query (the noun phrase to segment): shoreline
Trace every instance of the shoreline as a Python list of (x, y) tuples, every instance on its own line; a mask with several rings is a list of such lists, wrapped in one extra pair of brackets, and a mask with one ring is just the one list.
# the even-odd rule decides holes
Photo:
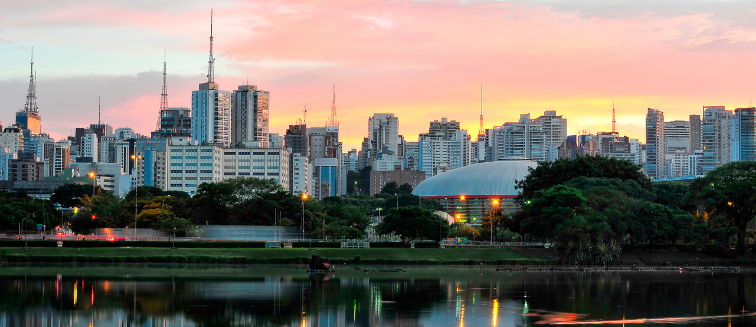
[[(456, 248), (438, 249), (380, 248), (358, 249), (320, 248), (311, 249), (303, 248), (286, 249), (244, 248), (187, 248), (113, 247), (104, 248), (94, 247), (33, 248), (5, 247), (0, 249), (0, 265), (7, 263), (15, 264), (22, 263), (91, 263), (114, 264), (126, 263), (133, 264), (223, 264), (228, 265), (251, 264), (293, 265), (309, 263), (311, 256), (316, 255), (327, 259), (333, 264), (398, 265), (439, 266), (495, 266), (518, 267), (532, 266), (541, 269), (564, 269), (570, 267), (603, 267), (592, 265), (578, 266), (560, 263), (554, 256), (550, 249), (526, 248)], [(689, 253), (665, 250), (658, 250), (651, 252), (640, 250), (628, 250), (623, 253), (618, 260), (606, 267), (756, 267), (756, 255), (750, 252), (739, 257), (729, 259), (712, 257), (701, 253)]]

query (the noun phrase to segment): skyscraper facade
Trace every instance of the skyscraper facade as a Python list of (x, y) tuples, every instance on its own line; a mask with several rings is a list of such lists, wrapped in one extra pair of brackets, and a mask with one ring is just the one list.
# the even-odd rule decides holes
[(229, 147), (231, 143), (231, 92), (219, 90), (218, 84), (211, 82), (199, 84), (199, 90), (192, 91), (191, 134), (192, 139), (199, 144), (215, 144), (225, 147)]
[(703, 109), (703, 115), (701, 135), (701, 144), (703, 152), (701, 159), (701, 172), (706, 173), (730, 161), (730, 117), (732, 117), (732, 112), (725, 109), (725, 106), (705, 106)]
[(756, 108), (751, 107), (747, 108), (736, 108), (730, 120), (730, 161), (756, 161)]
[(646, 165), (645, 169), (648, 176), (652, 178), (660, 178), (664, 176), (664, 165), (666, 144), (665, 135), (665, 125), (663, 112), (656, 109), (648, 108), (646, 119), (646, 138), (647, 146)]
[(233, 91), (231, 112), (232, 138), (232, 144), (251, 142), (257, 142), (258, 147), (266, 148), (269, 147), (269, 92), (257, 89), (256, 85), (240, 85), (237, 90)]

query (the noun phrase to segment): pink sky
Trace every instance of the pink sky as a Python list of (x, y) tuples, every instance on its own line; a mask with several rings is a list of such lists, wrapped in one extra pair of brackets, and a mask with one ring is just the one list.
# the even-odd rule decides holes
[(216, 81), (229, 92), (246, 81), (271, 92), (271, 132), (284, 134), (286, 127), (302, 117), (303, 106), (308, 105), (307, 125), (323, 126), (330, 113), (332, 84), (336, 84), (338, 115), (345, 149), (356, 148), (367, 133), (367, 119), (374, 113), (394, 113), (400, 120), (400, 132), (411, 142), (428, 129), (428, 122), (444, 117), (461, 122), (474, 136), (478, 131), (481, 83), (486, 128), (516, 120), (521, 112), (536, 117), (551, 109), (568, 119), (568, 133), (610, 131), (612, 101), (617, 109), (618, 132), (643, 140), (646, 107), (661, 109), (668, 120), (685, 119), (691, 114), (700, 114), (704, 105), (725, 105), (730, 109), (749, 106), (755, 84), (750, 79), (756, 39), (756, 6), (745, 2), (617, 1), (185, 1), (178, 2), (77, 0), (63, 2), (39, 0), (0, 4), (0, 52), (5, 58), (0, 65), (0, 94), (3, 125), (9, 125), (15, 112), (23, 106), (28, 80), (29, 49), (35, 47), (35, 68), (39, 75), (38, 95), (44, 130), (58, 138), (70, 134), (72, 129), (96, 122), (98, 93), (103, 96), (103, 119), (115, 127), (131, 127), (145, 135), (155, 128), (160, 99), (163, 52), (167, 52), (170, 105), (190, 107), (191, 92), (206, 78), (210, 7), (214, 9)]

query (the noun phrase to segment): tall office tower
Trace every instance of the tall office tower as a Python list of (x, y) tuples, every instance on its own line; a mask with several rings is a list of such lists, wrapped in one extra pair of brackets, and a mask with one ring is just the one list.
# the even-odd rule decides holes
[(368, 119), (368, 128), (370, 145), (370, 149), (374, 154), (383, 152), (385, 149), (395, 153), (398, 149), (398, 143), (399, 139), (398, 135), (398, 118), (389, 113), (377, 113)]
[(540, 125), (545, 137), (546, 155), (546, 160), (552, 161), (557, 159), (558, 155), (557, 147), (566, 139), (567, 133), (567, 119), (563, 118), (561, 115), (557, 116), (556, 111), (551, 110), (545, 111), (543, 115), (533, 120), (533, 123)]
[(420, 134), (427, 139), (436, 139), (447, 140), (451, 139), (456, 132), (460, 130), (460, 123), (453, 120), (448, 122), (447, 118), (442, 118), (442, 121), (435, 120), (432, 122), (430, 122), (429, 131), (427, 134)]
[(355, 172), (359, 171), (358, 164), (359, 160), (358, 157), (358, 153), (357, 149), (351, 149), (351, 150), (347, 152), (342, 154), (342, 160), (343, 164), (347, 166), (347, 170), (350, 171), (355, 171)]
[(126, 127), (124, 128), (118, 128), (114, 131), (114, 135), (115, 139), (123, 139), (121, 140), (135, 138), (141, 137), (139, 135), (134, 132), (132, 128)]
[(405, 142), (404, 147), (404, 151), (403, 166), (408, 170), (418, 171), (420, 166), (419, 162), (420, 160), (419, 142)]
[(659, 178), (664, 177), (664, 155), (666, 147), (665, 136), (665, 129), (664, 116), (662, 111), (655, 109), (648, 108), (648, 112), (646, 118), (646, 147), (647, 151), (646, 160), (646, 174), (652, 178)]
[(289, 190), (293, 194), (300, 194), (309, 193), (309, 189), (308, 184), (311, 179), (308, 158), (298, 153), (291, 153), (290, 172), (291, 172)]
[(19, 154), (14, 152), (9, 152), (7, 148), (0, 147), (0, 180), (9, 180), (10, 172), (9, 168), (9, 164), (10, 160), (17, 159)]
[(31, 65), (30, 81), (25, 105), (23, 109), (16, 113), (16, 125), (22, 129), (27, 129), (31, 131), (31, 134), (41, 134), (41, 117), (39, 114), (37, 103), (36, 88), (36, 79), (33, 67), (33, 49), (32, 52), (32, 59), (30, 63)]
[(54, 149), (53, 160), (53, 168), (52, 175), (57, 176), (61, 173), (68, 168), (70, 161), (70, 151), (71, 145), (70, 141), (66, 140), (62, 140), (55, 143)]
[(730, 161), (756, 161), (756, 108), (750, 107), (748, 108), (739, 108), (735, 109), (734, 113), (730, 120)]
[(730, 158), (730, 118), (732, 115), (732, 111), (725, 110), (725, 106), (705, 106), (703, 109), (703, 118), (701, 130), (701, 146), (703, 150), (703, 155), (701, 158), (701, 172), (704, 174), (716, 168), (729, 162)]
[(690, 154), (697, 150), (701, 149), (701, 115), (690, 115), (689, 121), (690, 123), (690, 143), (688, 147)]
[(277, 133), (269, 133), (268, 136), (268, 147), (283, 148), (284, 146), (284, 137)]
[(191, 136), (192, 128), (191, 110), (188, 108), (168, 108), (161, 111), (159, 136), (162, 138), (170, 138), (176, 136), (180, 136), (187, 137)]
[[(134, 148), (129, 147), (129, 151), (134, 151), (141, 159), (137, 161), (138, 167), (136, 167), (137, 176), (136, 181), (137, 185), (153, 186), (167, 191), (166, 172), (166, 152), (167, 142), (173, 138), (140, 138), (134, 139)], [(130, 175), (135, 162), (129, 159), (127, 171)], [(189, 137), (183, 136), (184, 140)], [(182, 138), (182, 136), (178, 136), (175, 138)]]
[(167, 140), (165, 165), (166, 169), (166, 185), (165, 190), (172, 191), (183, 191), (193, 195), (197, 192), (198, 185), (205, 183), (221, 182), (223, 175), (221, 165), (216, 163), (223, 163), (223, 149), (216, 144), (206, 145), (192, 145), (188, 137), (174, 137)]
[(256, 85), (240, 85), (237, 90), (233, 91), (232, 98), (231, 115), (232, 137), (232, 144), (256, 142), (258, 147), (265, 148), (269, 147), (269, 92), (257, 89)]
[(212, 52), (213, 37), (212, 34), (212, 12), (211, 14), (210, 55), (208, 71), (208, 79), (206, 83), (199, 84), (199, 90), (192, 91), (191, 134), (191, 139), (199, 144), (214, 144), (225, 147), (229, 147), (231, 143), (231, 92), (219, 90), (218, 84), (214, 83), (214, 58)]

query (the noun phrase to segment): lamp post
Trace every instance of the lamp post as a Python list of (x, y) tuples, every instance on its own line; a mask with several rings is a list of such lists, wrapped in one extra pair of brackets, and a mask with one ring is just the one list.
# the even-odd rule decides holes
[(301, 224), (302, 236), (302, 240), (304, 237), (304, 218), (305, 220), (304, 211), (304, 201), (308, 199), (308, 195), (305, 193), (304, 192), (301, 196), (302, 208)]
[[(24, 248), (27, 249), (28, 249), (28, 240), (24, 233), (22, 236), (23, 237), (25, 241), (25, 245)], [(23, 225), (25, 221), (28, 217), (28, 213), (27, 211), (27, 216), (23, 219), (22, 220), (21, 224), (19, 225), (20, 232), (21, 234), (21, 225)]]
[(399, 208), (398, 197), (398, 193), (395, 193), (396, 199), (396, 206), (397, 212)]
[[(164, 212), (161, 212), (161, 213), (161, 217), (163, 213), (164, 214), (165, 209), (164, 211), (165, 200), (168, 198), (166, 197), (170, 197), (170, 195), (166, 195), (168, 196), (165, 196), (162, 202), (161, 208), (162, 209), (160, 210)], [(174, 227), (174, 228), (175, 230), (175, 226), (173, 226), (174, 221), (175, 223), (175, 217), (174, 220), (172, 222), (172, 227)]]
[(93, 171), (89, 173), (89, 177), (91, 177), (93, 181), (93, 188), (92, 195), (94, 198), (96, 190), (95, 180), (96, 182), (96, 173)]
[[(492, 214), (491, 218), (492, 218), (490, 222), (491, 226), (490, 227), (491, 238), (491, 242), (493, 242), (493, 222), (494, 218)], [(498, 207), (499, 205), (499, 200), (497, 199), (493, 199), (491, 203), (492, 207)], [(492, 210), (496, 210), (494, 209), (492, 208)]]
[(141, 156), (133, 155), (130, 157), (135, 160), (135, 166), (134, 170), (135, 180), (135, 219), (134, 234), (134, 238), (136, 238), (137, 234), (137, 224), (138, 202), (138, 180), (137, 176), (138, 166), (138, 160), (141, 159)]

